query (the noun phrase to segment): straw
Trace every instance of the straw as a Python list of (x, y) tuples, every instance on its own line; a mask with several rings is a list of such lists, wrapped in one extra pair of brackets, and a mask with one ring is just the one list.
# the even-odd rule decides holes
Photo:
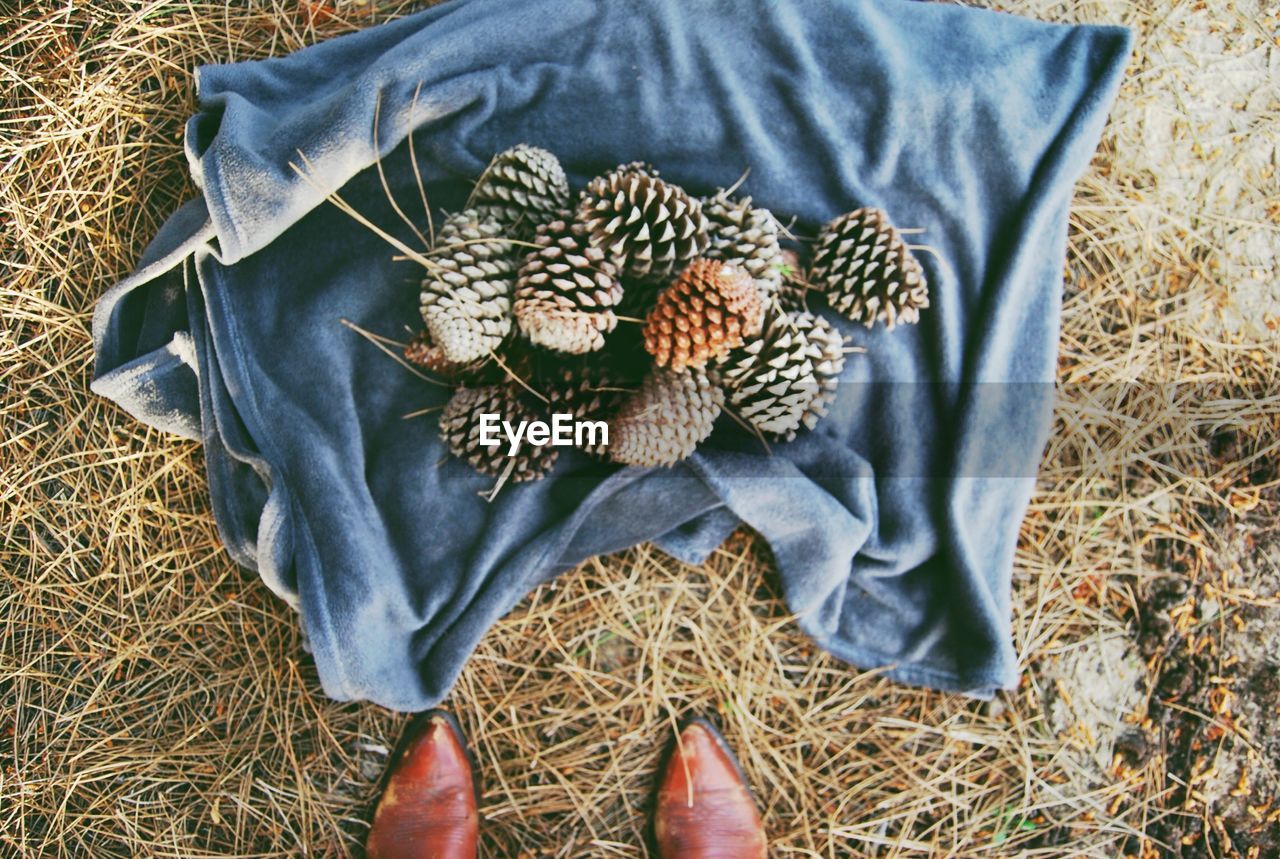
[[(1000, 6), (1052, 20), (1125, 22), (1139, 31), (1137, 52), (1094, 164), (1078, 185), (1069, 238), (1057, 422), (1015, 559), (1014, 638), (1025, 682), (988, 704), (897, 685), (821, 654), (788, 618), (765, 547), (744, 530), (699, 567), (685, 566), (646, 546), (590, 562), (535, 591), (485, 637), (446, 704), (460, 717), (481, 766), (484, 856), (640, 856), (654, 767), (677, 719), (705, 713), (720, 721), (759, 799), (776, 856), (1156, 856), (1178, 844), (1184, 855), (1275, 855), (1277, 738), (1264, 642), (1273, 641), (1280, 402), (1274, 154), (1278, 112), (1267, 64), (1278, 22), (1261, 4), (1182, 0), (1153, 6), (1037, 0)], [(34, 856), (337, 856), (359, 851), (380, 772), (406, 718), (367, 704), (334, 702), (323, 696), (293, 612), (220, 547), (198, 445), (149, 429), (90, 392), (92, 303), (134, 263), (167, 214), (193, 195), (179, 136), (194, 104), (193, 65), (277, 55), (411, 10), (375, 0), (76, 4), (38, 0), (0, 23), (4, 134), (0, 136), (0, 407), (5, 429), (0, 452), (0, 854)], [(1089, 677), (1128, 677), (1136, 666), (1138, 681), (1100, 686)]]

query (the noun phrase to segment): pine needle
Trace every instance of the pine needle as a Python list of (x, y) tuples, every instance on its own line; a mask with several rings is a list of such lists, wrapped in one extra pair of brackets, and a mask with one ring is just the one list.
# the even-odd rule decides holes
[[(709, 714), (722, 728), (758, 798), (775, 853), (798, 856), (1160, 856), (1157, 826), (1186, 825), (1192, 852), (1247, 855), (1251, 828), (1275, 828), (1252, 795), (1229, 797), (1235, 771), (1249, 774), (1248, 792), (1274, 799), (1274, 731), (1249, 682), (1249, 653), (1272, 634), (1279, 605), (1273, 593), (1280, 385), (1275, 253), (1273, 164), (1277, 113), (1267, 91), (1274, 45), (1256, 6), (1172, 4), (997, 4), (1078, 23), (1125, 22), (1142, 33), (1094, 162), (1077, 183), (1070, 219), (1055, 422), (1015, 554), (1012, 608), (1021, 687), (986, 703), (896, 684), (825, 655), (799, 632), (766, 544), (744, 527), (696, 567), (646, 545), (587, 561), (535, 588), (482, 637), (446, 703), (462, 722), (480, 772), (485, 856), (640, 856), (655, 767), (683, 717)], [(191, 70), (200, 64), (269, 57), (409, 11), (400, 0), (276, 2), (88, 3), (33, 0), (0, 21), (6, 111), (0, 141), (0, 257), (7, 265), (0, 298), (0, 596), (0, 854), (32, 856), (360, 856), (379, 779), (408, 716), (325, 696), (294, 610), (227, 554), (211, 508), (205, 460), (198, 443), (145, 426), (87, 388), (94, 371), (89, 312), (104, 288), (129, 272), (168, 214), (199, 192), (189, 179), (180, 133), (196, 101)], [(1150, 608), (1152, 586), (1175, 579), (1191, 587), (1156, 658), (1140, 660), (1135, 709), (1103, 719), (1089, 715), (1106, 693), (1079, 679), (1117, 666), (1098, 642), (1114, 643), (1127, 663)], [(1170, 700), (1164, 672), (1177, 662), (1224, 681)], [(1117, 729), (1144, 733), (1155, 752), (1147, 762), (1105, 759)], [(1221, 817), (1239, 844), (1224, 844), (1215, 820), (1234, 805), (1241, 817)], [(389, 178), (400, 168), (407, 146), (383, 157)], [(569, 483), (553, 488), (551, 504), (574, 504)], [(1200, 753), (1180, 755), (1186, 739), (1204, 739)], [(388, 350), (400, 344), (365, 332)]]
[(390, 348), (387, 344), (395, 342), (374, 334), (344, 318), (339, 320), (341, 324), (357, 333), (372, 343), (381, 351), (390, 357), (399, 365), (417, 377), (432, 384), (447, 387), (452, 387), (446, 383), (424, 374), (406, 360), (397, 351)]

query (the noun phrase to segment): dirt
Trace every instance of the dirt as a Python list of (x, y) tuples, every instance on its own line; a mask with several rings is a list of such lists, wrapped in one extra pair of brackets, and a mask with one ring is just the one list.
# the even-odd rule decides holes
[(1143, 771), (1155, 799), (1139, 835), (1127, 840), (1125, 856), (1190, 858), (1231, 857), (1258, 859), (1280, 856), (1280, 727), (1280, 529), (1264, 502), (1252, 513), (1237, 517), (1220, 510), (1200, 510), (1218, 528), (1210, 547), (1199, 552), (1154, 541), (1150, 561), (1163, 575), (1125, 583), (1139, 596), (1122, 632), (1100, 631), (1037, 667), (1047, 723), (1075, 758), (1076, 788), (1081, 793)]
[[(1212, 576), (1201, 576), (1178, 602), (1157, 601), (1142, 619), (1148, 636), (1141, 641), (1150, 649), (1154, 641), (1154, 692), (1148, 709), (1157, 745), (1165, 753), (1169, 816), (1153, 825), (1152, 834), (1164, 843), (1168, 855), (1180, 857), (1238, 856), (1271, 858), (1280, 854), (1280, 733), (1275, 724), (1280, 711), (1280, 582), (1280, 530), (1273, 521), (1224, 522), (1224, 545), (1216, 557)], [(1167, 634), (1162, 642), (1150, 632)]]
[(1131, 640), (1124, 630), (1099, 630), (1094, 635), (1041, 666), (1040, 673), (1045, 685), (1045, 711), (1050, 729), (1076, 749), (1078, 759), (1090, 781), (1100, 780), (1110, 769), (1118, 741), (1130, 733), (1133, 726), (1125, 720), (1143, 705), (1146, 668)]

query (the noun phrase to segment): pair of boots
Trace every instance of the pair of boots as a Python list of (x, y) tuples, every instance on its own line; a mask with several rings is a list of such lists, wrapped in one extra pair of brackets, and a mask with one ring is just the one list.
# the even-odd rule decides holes
[[(477, 784), (460, 728), (451, 715), (439, 710), (427, 713), (411, 726), (394, 757), (366, 845), (368, 859), (475, 859), (478, 839)], [(723, 738), (710, 723), (698, 718), (683, 725), (660, 773), (653, 823), (659, 855), (665, 859), (765, 859), (766, 842), (761, 819), (734, 757)]]

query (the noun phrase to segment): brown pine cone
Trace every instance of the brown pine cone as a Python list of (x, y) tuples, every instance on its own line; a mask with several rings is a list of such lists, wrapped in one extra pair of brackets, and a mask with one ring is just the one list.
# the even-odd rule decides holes
[(451, 362), (446, 358), (442, 349), (431, 342), (429, 334), (425, 329), (415, 334), (403, 350), (404, 357), (408, 362), (425, 370), (441, 380), (452, 382), (457, 380), (465, 375), (469, 366)]
[(723, 406), (724, 394), (699, 368), (680, 372), (656, 368), (644, 381), (638, 391), (626, 398), (611, 424), (608, 451), (610, 458), (619, 463), (641, 466), (667, 466), (684, 459), (710, 434)]
[(800, 262), (798, 255), (790, 249), (784, 249), (780, 256), (780, 280), (776, 296), (783, 308), (789, 311), (807, 311), (809, 294), (813, 291), (813, 287), (809, 284), (806, 273)]
[[(613, 418), (622, 403), (630, 392), (605, 364), (581, 358), (568, 365), (562, 365), (554, 370), (541, 382), (540, 389), (547, 401), (545, 409), (549, 415), (570, 413), (576, 421), (608, 421)], [(585, 445), (582, 449), (593, 456), (607, 455), (607, 447), (599, 443)]]
[(552, 445), (534, 446), (523, 440), (514, 456), (509, 456), (509, 441), (500, 430), (497, 434), (498, 445), (488, 446), (481, 444), (481, 415), (493, 414), (515, 426), (521, 421), (538, 420), (538, 416), (521, 401), (520, 390), (513, 382), (471, 388), (463, 387), (457, 388), (441, 413), (439, 424), (441, 437), (451, 453), (469, 464), (480, 473), (493, 477), (508, 474), (509, 481), (520, 482), (540, 479), (552, 469), (559, 455), (558, 449)]
[(703, 367), (709, 360), (721, 357), (760, 333), (764, 309), (758, 290), (749, 275), (720, 261), (697, 259), (669, 286), (661, 292), (647, 317), (643, 333), (646, 350), (653, 356), (657, 365), (678, 371), (688, 367)]

